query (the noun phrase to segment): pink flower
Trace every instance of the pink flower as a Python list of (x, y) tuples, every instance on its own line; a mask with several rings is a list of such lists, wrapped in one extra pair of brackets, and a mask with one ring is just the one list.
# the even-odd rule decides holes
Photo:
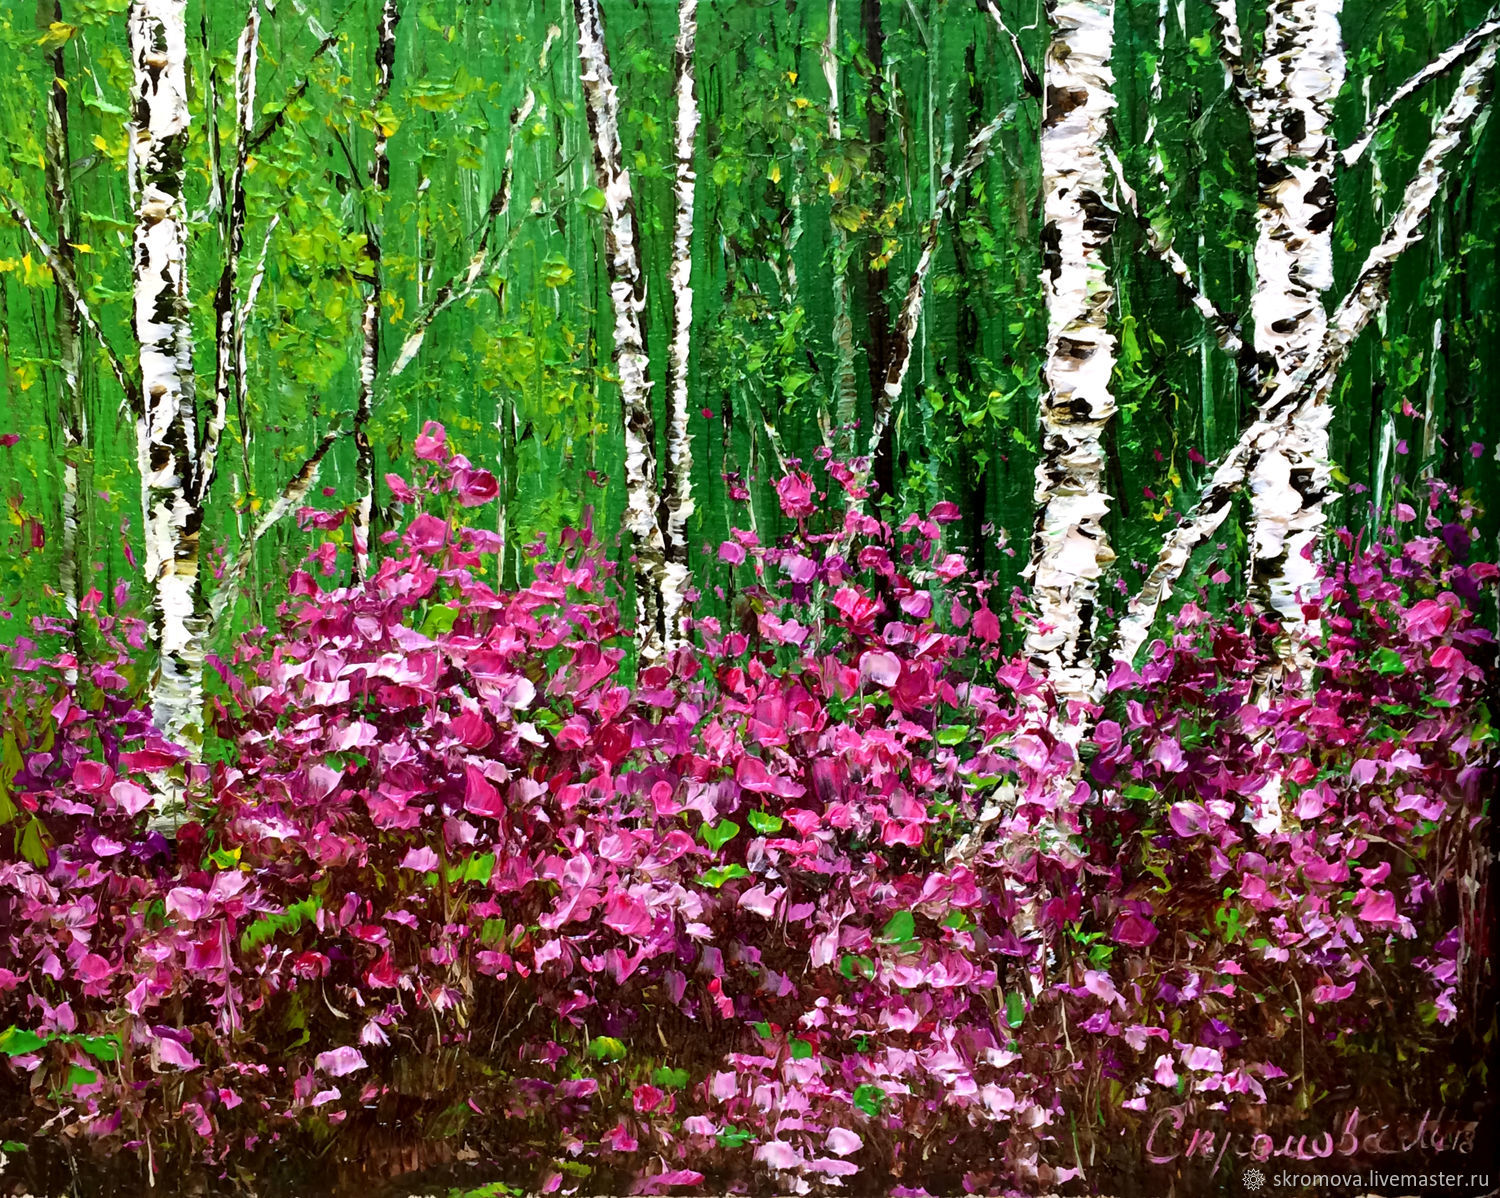
[(413, 847), (405, 854), (398, 867), (424, 873), (434, 871), (439, 867), (439, 858), (435, 851), (428, 847)]
[(145, 789), (135, 783), (121, 780), (114, 783), (110, 790), (111, 797), (123, 808), (128, 815), (134, 816), (151, 804), (151, 796)]
[(775, 486), (783, 513), (790, 518), (800, 518), (812, 515), (816, 508), (812, 502), (813, 492), (810, 478), (806, 474), (799, 472), (784, 476), (776, 481)]
[(506, 810), (504, 801), (497, 790), (476, 767), (469, 765), (466, 769), (465, 809), (475, 814), (499, 818)]
[(860, 673), (862, 678), (886, 689), (893, 687), (898, 681), (901, 671), (901, 661), (893, 654), (877, 651), (869, 651), (860, 656)]
[(474, 507), (493, 501), (498, 495), (498, 484), (494, 475), (484, 470), (464, 470), (459, 473), (456, 490), (460, 503), (466, 507)]
[(358, 1049), (347, 1045), (317, 1054), (315, 1061), (315, 1067), (333, 1077), (345, 1076), (367, 1067), (367, 1062)]
[(440, 549), (446, 544), (449, 531), (447, 523), (431, 515), (423, 513), (413, 520), (406, 533), (404, 538), (408, 547), (418, 552), (434, 552)]
[(446, 455), (446, 433), (443, 425), (435, 421), (428, 421), (424, 425), (414, 444), (413, 452), (418, 458), (428, 461), (441, 461)]
[(839, 1156), (849, 1156), (863, 1147), (863, 1141), (861, 1137), (852, 1131), (837, 1126), (830, 1131), (826, 1141), (827, 1150)]

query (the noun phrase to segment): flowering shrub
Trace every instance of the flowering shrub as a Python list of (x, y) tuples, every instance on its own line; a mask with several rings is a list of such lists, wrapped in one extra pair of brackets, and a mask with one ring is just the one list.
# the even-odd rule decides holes
[[(1138, 668), (1116, 664), (1102, 710), (1057, 714), (1044, 681), (1003, 653), (988, 584), (940, 546), (951, 503), (892, 528), (828, 504), (806, 472), (786, 476), (776, 490), (795, 532), (773, 545), (741, 530), (718, 553), (738, 581), (732, 622), (701, 617), (688, 644), (629, 680), (613, 572), (589, 531), (571, 533), (520, 591), (499, 593), (483, 580), (498, 539), (455, 518), (495, 489), (430, 426), (418, 441), (419, 477), (389, 482), (415, 513), (366, 586), (326, 591), (297, 571), (277, 629), (246, 636), (216, 668), (225, 690), (212, 706), (222, 759), (189, 777), (195, 817), (168, 841), (146, 824), (156, 778), (184, 765), (130, 699), (131, 624), (98, 615), (102, 653), (67, 687), (72, 661), (23, 642), (13, 655), (0, 813), (16, 834), (0, 840), (0, 1137), (39, 1184), (67, 1169), (132, 1168), (248, 1190), (285, 1174), (303, 1195), (425, 1165), (471, 1162), (474, 1177), (548, 1192), (793, 1191), (997, 1192), (1067, 1184), (1092, 1157), (1137, 1169), (1149, 1121), (1173, 1104), (1250, 1113), (1280, 1101), (1308, 1110), (1333, 1089), (1383, 1096), (1390, 1053), (1429, 1054), (1478, 1013), (1484, 884), (1479, 832), (1494, 740), (1482, 706), (1492, 645), (1471, 614), (1500, 571), (1468, 560), (1468, 526), (1434, 490), (1426, 534), (1343, 546), (1316, 603), (1328, 633), (1311, 686), (1274, 680), (1262, 635), (1243, 615), (1187, 604)], [(334, 529), (339, 519), (306, 510), (304, 525)], [(1065, 727), (1090, 726), (1077, 755)]]

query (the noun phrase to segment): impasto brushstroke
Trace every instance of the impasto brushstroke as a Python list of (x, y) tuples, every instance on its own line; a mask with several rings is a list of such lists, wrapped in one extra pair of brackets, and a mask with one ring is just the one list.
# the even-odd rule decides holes
[(993, 1195), (1486, 1194), (1498, 1192), (1492, 821), (1500, 563), (1500, 180), (1491, 125), (1500, 13), (1469, 0), (15, 0), (0, 13), (0, 857), (0, 1196), (479, 1198), (531, 1195)]

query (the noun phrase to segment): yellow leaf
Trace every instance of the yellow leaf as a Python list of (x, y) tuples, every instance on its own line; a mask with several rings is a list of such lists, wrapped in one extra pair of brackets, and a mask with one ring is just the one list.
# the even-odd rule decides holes
[(781, 171), (779, 163), (773, 162), (768, 173), (771, 182), (775, 183), (779, 183), (781, 176)]
[(0, 259), (0, 272), (7, 272), (15, 270), (18, 265), (20, 265), (19, 261), (15, 259)]
[(69, 243), (73, 249), (80, 253), (89, 254), (94, 252), (90, 244), (86, 243)]
[(47, 31), (38, 41), (38, 45), (51, 49), (62, 45), (70, 39), (77, 30), (76, 26), (60, 22), (52, 22)]
[(805, 109), (809, 106), (810, 102), (806, 97), (794, 97), (793, 104), (800, 110)]
[(795, 84), (799, 73), (793, 70), (787, 72), (787, 78), (790, 84)]
[(105, 139), (99, 133), (92, 136), (92, 143), (97, 150), (107, 153), (109, 148)]

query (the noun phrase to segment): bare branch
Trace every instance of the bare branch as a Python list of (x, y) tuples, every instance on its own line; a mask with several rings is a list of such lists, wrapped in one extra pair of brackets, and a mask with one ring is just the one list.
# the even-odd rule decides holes
[(62, 288), (77, 311), (81, 321), (94, 337), (108, 360), (112, 371), (124, 395), (127, 412), (134, 417), (140, 416), (141, 401), (139, 389), (93, 315), (82, 295), (72, 274), (54, 247), (41, 235), (18, 202), (7, 193), (0, 190), (0, 199), (6, 206), (13, 220), (21, 226), (46, 262), (58, 286)]
[(1402, 101), (1467, 57), (1485, 39), (1500, 31), (1500, 10), (1493, 10), (1484, 22), (1403, 83), (1369, 118), (1360, 137), (1342, 152), (1344, 164), (1350, 167), (1361, 158), (1384, 122)]
[(1137, 195), (1125, 179), (1122, 165), (1112, 149), (1106, 146), (1105, 152), (1128, 210), (1145, 232), (1150, 249), (1169, 268), (1188, 294), (1189, 300), (1208, 324), (1221, 348), (1229, 355), (1239, 357), (1245, 348), (1236, 319), (1222, 310), (1200, 290), (1193, 278), (1191, 268), (1176, 250), (1171, 240), (1162, 237), (1154, 225), (1140, 212)]

